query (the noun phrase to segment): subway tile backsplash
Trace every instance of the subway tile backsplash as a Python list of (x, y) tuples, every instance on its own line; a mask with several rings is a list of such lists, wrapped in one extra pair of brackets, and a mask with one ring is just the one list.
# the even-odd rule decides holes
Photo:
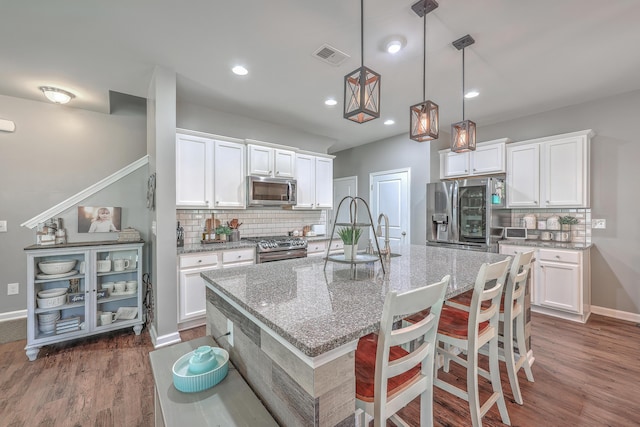
[[(537, 209), (533, 210), (523, 209), (511, 209), (511, 216), (512, 226), (518, 227), (523, 226), (523, 217), (528, 214), (536, 214), (538, 220), (545, 220), (552, 215), (565, 216), (572, 216), (578, 219), (579, 223), (571, 226), (571, 241), (578, 243), (591, 244), (591, 209)], [(528, 230), (528, 234), (538, 235), (541, 232), (538, 230)]]
[(199, 244), (205, 224), (205, 219), (213, 217), (219, 220), (223, 225), (235, 218), (242, 224), (239, 228), (241, 237), (251, 237), (285, 235), (290, 231), (297, 230), (301, 231), (305, 225), (326, 224), (326, 210), (294, 210), (272, 209), (224, 210), (210, 210), (206, 209), (194, 210), (188, 209), (176, 210), (177, 218), (185, 232), (185, 245)]

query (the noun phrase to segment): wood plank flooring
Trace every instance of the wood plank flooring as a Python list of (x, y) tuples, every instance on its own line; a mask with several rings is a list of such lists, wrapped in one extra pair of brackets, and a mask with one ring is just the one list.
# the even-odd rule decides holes
[[(29, 363), (24, 352), (25, 340), (0, 345), (0, 427), (11, 426), (153, 426), (153, 383), (148, 354), (153, 349), (146, 329), (141, 336), (135, 336), (132, 331), (123, 331), (43, 348), (37, 360)], [(533, 313), (532, 336), (535, 361), (533, 368), (536, 383), (529, 383), (521, 370), (519, 377), (525, 405), (514, 404), (505, 371), (502, 376), (512, 426), (640, 426), (640, 328), (633, 323), (595, 315), (584, 325)], [(467, 403), (435, 388), (435, 426), (470, 426)], [(401, 415), (412, 425), (419, 425), (419, 406), (417, 399), (401, 411)], [(503, 426), (495, 406), (483, 419), (483, 426)], [(205, 334), (204, 327), (181, 332), (182, 340), (189, 340)], [(453, 365), (450, 380), (465, 384), (465, 373)], [(481, 397), (488, 392), (488, 383), (481, 379)]]

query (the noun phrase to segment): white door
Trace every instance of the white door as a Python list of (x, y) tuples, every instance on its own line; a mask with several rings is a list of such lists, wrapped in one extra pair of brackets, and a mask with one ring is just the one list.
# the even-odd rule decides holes
[[(375, 227), (378, 223), (378, 216), (381, 214), (387, 214), (389, 221), (389, 238), (392, 251), (397, 250), (398, 246), (410, 244), (410, 231), (409, 227), (410, 221), (410, 201), (409, 197), (410, 179), (410, 169), (404, 169), (400, 170), (388, 171), (374, 173), (370, 174), (370, 187), (371, 191), (370, 198), (370, 206)], [(378, 242), (382, 250), (384, 246), (385, 234), (384, 220), (380, 220), (382, 236), (378, 236)]]
[[(333, 210), (329, 212), (328, 227), (327, 233), (330, 233), (334, 223), (333, 222), (339, 205), (343, 198), (347, 196), (356, 197), (357, 195), (357, 176), (353, 176), (349, 177), (339, 178), (333, 180)], [(348, 201), (344, 202), (340, 210), (338, 218), (336, 222), (341, 223), (346, 223), (350, 222), (349, 215), (349, 208)]]

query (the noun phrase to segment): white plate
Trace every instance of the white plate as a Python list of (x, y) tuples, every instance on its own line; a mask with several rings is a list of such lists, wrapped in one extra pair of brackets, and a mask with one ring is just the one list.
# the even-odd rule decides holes
[(37, 274), (36, 277), (38, 279), (53, 279), (66, 277), (78, 274), (78, 270), (73, 270), (69, 272), (57, 274), (49, 275), (41, 273), (42, 274)]
[(133, 291), (117, 292), (114, 291), (110, 293), (110, 296), (118, 296), (129, 295), (133, 295), (137, 293), (137, 290)]

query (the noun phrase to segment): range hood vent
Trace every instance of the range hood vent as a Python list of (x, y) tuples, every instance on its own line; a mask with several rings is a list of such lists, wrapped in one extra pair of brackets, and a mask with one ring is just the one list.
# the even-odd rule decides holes
[(350, 56), (327, 44), (324, 44), (318, 49), (313, 53), (313, 56), (322, 61), (329, 64), (334, 66), (338, 66), (342, 64), (345, 60), (347, 60)]

